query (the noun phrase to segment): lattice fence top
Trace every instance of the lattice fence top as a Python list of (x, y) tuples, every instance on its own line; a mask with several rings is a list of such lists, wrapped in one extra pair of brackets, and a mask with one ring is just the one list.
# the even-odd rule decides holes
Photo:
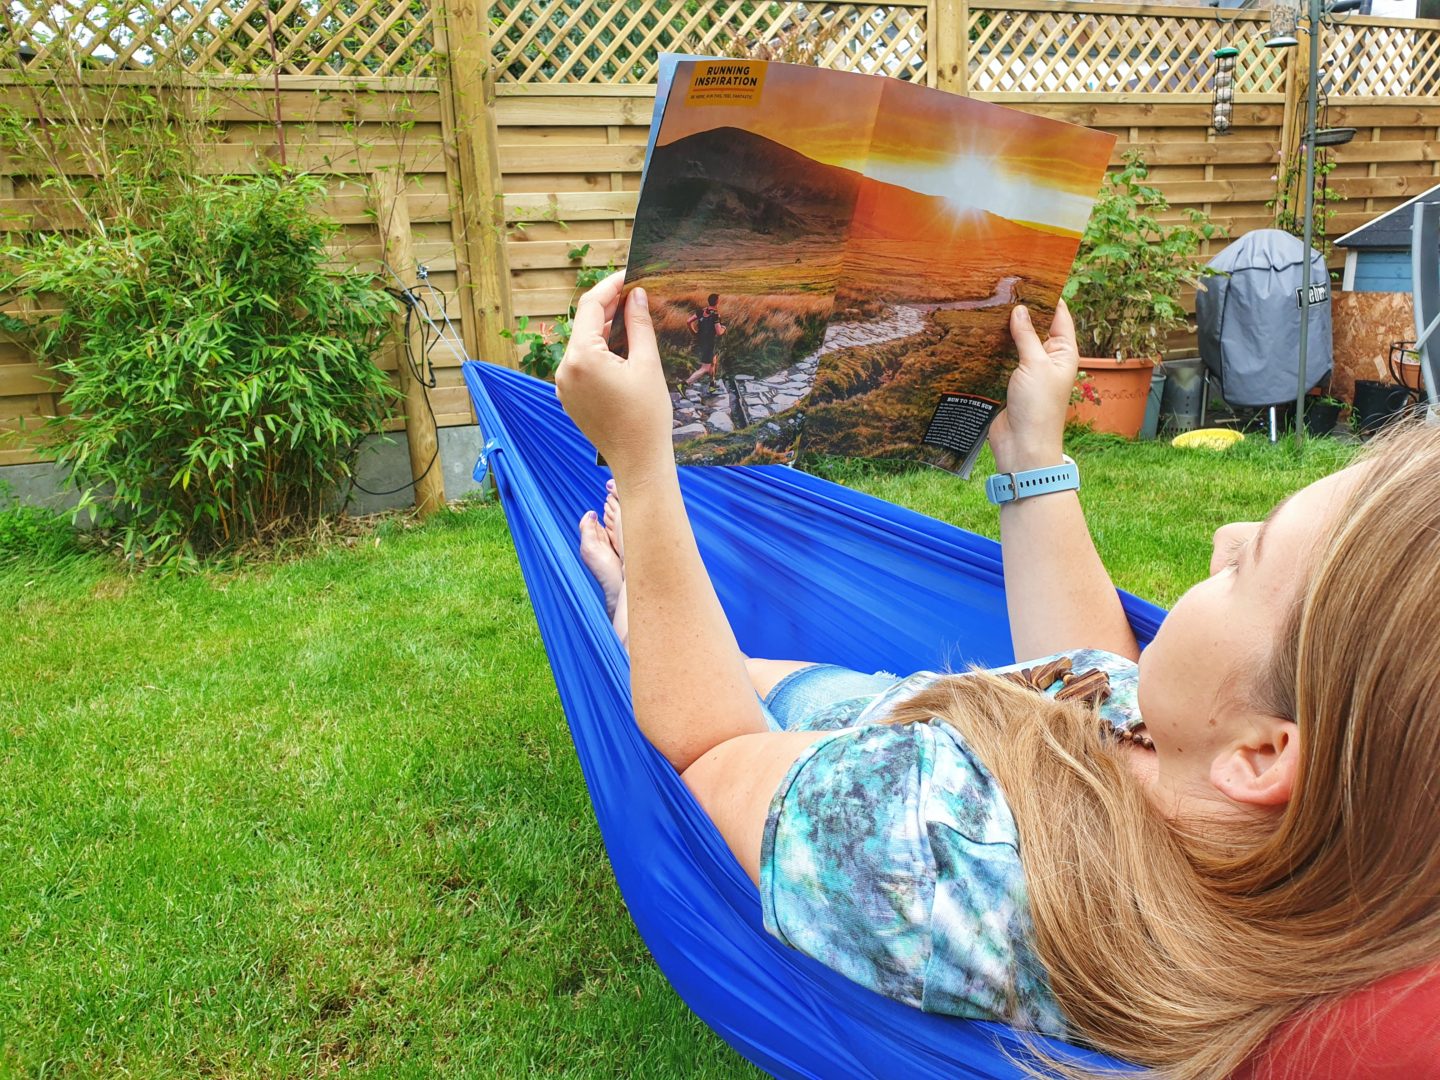
[(755, 50), (775, 59), (788, 59), (793, 48), (809, 49), (808, 59), (830, 68), (885, 74), (922, 82), (928, 80), (926, 7), (924, 3), (878, 5), (850, 3), (765, 3), (752, 0), (716, 0), (698, 3), (682, 0), (501, 0), (493, 5), (492, 42), (500, 81), (535, 83), (654, 83), (662, 51), (701, 55), (737, 55)]
[(1343, 23), (1328, 31), (1324, 40), (1329, 63), (1325, 73), (1325, 87), (1330, 95), (1427, 97), (1440, 95), (1440, 31), (1398, 26), (1380, 26)]
[(1209, 91), (1214, 49), (1229, 45), (1241, 49), (1236, 62), (1236, 93), (1283, 93), (1285, 57), (1279, 50), (1265, 49), (1260, 39), (1264, 25), (1248, 20), (1237, 22), (1209, 17), (1160, 15), (1149, 12), (1087, 11), (1084, 4), (1048, 4), (1025, 10), (970, 9), (969, 85), (972, 92), (1074, 92), (1189, 93)]
[[(886, 4), (749, 0), (497, 0), (477, 6), (490, 36), (497, 76), (502, 82), (563, 84), (652, 83), (661, 52), (799, 59), (829, 67), (933, 82), (936, 41), (968, 38), (968, 87), (975, 93), (1206, 93), (1210, 88), (1215, 48), (1237, 46), (1236, 93), (1282, 93), (1290, 50), (1264, 49), (1265, 17), (1254, 13), (1050, 0), (971, 2), (967, 29), (936, 22), (959, 7), (909, 0)], [(0, 5), (0, 64), (38, 70), (65, 54), (97, 70), (144, 69), (162, 62), (197, 73), (347, 76), (440, 75), (435, 48), (443, 0), (158, 0), (128, 6), (97, 0), (4, 0)], [(1334, 97), (1440, 96), (1440, 29), (1437, 24), (1356, 18), (1325, 31), (1327, 90)]]
[(44, 67), (65, 52), (97, 70), (143, 70), (163, 61), (191, 72), (244, 74), (275, 71), (293, 75), (367, 76), (432, 74), (435, 10), (432, 0), (152, 0), (150, 4), (116, 5), (88, 0), (8, 0), (3, 11), (5, 35), (14, 51), (4, 50), (5, 62), (34, 70)]

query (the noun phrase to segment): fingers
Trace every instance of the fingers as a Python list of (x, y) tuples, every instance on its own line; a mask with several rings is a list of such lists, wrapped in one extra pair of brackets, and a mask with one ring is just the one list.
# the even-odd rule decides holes
[(581, 334), (600, 334), (603, 328), (612, 318), (618, 305), (624, 282), (624, 271), (618, 271), (608, 276), (582, 295), (577, 305), (576, 314), (572, 324), (572, 337)]
[(611, 321), (616, 311), (623, 286), (623, 272), (617, 271), (601, 281), (580, 298), (571, 327), (571, 338), (554, 378), (558, 397), (564, 406), (566, 395), (575, 377), (575, 366), (583, 355), (594, 352), (597, 347), (604, 352), (608, 339)]
[(1017, 348), (1022, 366), (1029, 367), (1036, 364), (1060, 362), (1070, 364), (1078, 354), (1076, 344), (1074, 322), (1064, 302), (1060, 301), (1053, 316), (1047, 340), (1042, 344), (1033, 324), (1029, 311), (1022, 305), (1018, 305), (1012, 310), (1010, 330)]
[(1022, 366), (1049, 359), (1034, 327), (1027, 308), (1022, 305), (1016, 305), (1011, 311), (1010, 331), (1017, 348)]
[(635, 287), (626, 299), (624, 317), (628, 342), (628, 360), (639, 361), (659, 363), (659, 355), (652, 318), (648, 303), (648, 295), (642, 287)]

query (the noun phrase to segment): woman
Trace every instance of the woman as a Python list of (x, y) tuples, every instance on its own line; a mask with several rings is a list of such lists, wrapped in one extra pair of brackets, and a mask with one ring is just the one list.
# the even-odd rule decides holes
[[(1112, 717), (1103, 730), (1094, 711), (985, 675), (878, 681), (824, 667), (742, 657), (702, 565), (681, 501), (670, 438), (670, 409), (643, 290), (634, 289), (624, 310), (632, 353), (622, 360), (603, 345), (623, 287), (617, 275), (583, 297), (557, 385), (566, 408), (612, 466), (625, 517), (624, 598), (613, 580), (606, 597), (627, 615), (636, 722), (678, 771), (757, 885), (769, 929), (861, 982), (928, 1009), (1009, 1021), (1074, 1038), (1174, 1077), (1223, 1077), (1245, 1060), (1280, 1022), (1310, 1004), (1440, 956), (1440, 740), (1435, 729), (1440, 679), (1440, 432), (1418, 430), (1283, 502), (1264, 523), (1230, 524), (1216, 533), (1212, 575), (1182, 597), (1142, 657), (1070, 490), (1010, 501), (1001, 510), (1002, 547), (1016, 656), (1072, 654), (1109, 672), (1120, 690), (1137, 672), (1143, 738), (1115, 738), (1115, 724), (1134, 731), (1139, 717)], [(1070, 320), (1062, 307), (1043, 345), (1022, 308), (1011, 319), (1021, 359), (990, 437), (1000, 469), (1010, 474), (1059, 464), (1064, 415), (1078, 362)], [(588, 514), (581, 535), (593, 567), (602, 532)], [(772, 720), (760, 698), (795, 714)]]

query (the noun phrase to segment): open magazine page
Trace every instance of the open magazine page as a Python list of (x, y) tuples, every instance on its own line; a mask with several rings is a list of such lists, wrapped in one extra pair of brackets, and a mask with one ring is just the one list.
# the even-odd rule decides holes
[(895, 80), (886, 80), (867, 156), (851, 166), (863, 173), (832, 320), (821, 345), (819, 374), (805, 410), (803, 449), (807, 453), (914, 459), (966, 474), (1001, 403), (1016, 356), (1008, 331), (1009, 312), (1017, 301), (1030, 306), (1037, 326), (1047, 326), (1070, 268), (1114, 142), (1113, 136)]
[[(646, 287), (675, 411), (674, 438), (681, 463), (725, 464), (789, 462), (804, 420), (798, 406), (811, 388), (845, 253), (847, 235), (863, 179), (856, 170), (832, 163), (864, 161), (884, 79), (750, 60), (678, 62), (645, 174), (625, 280)], [(624, 350), (619, 320), (613, 347)]]

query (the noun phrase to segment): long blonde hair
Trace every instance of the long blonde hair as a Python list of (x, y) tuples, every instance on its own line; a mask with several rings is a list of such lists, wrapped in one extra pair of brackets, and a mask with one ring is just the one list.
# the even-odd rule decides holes
[(1317, 545), (1308, 578), (1269, 657), (1253, 674), (1251, 693), (1268, 711), (1297, 720), (1302, 757), (1293, 797), (1284, 811), (1264, 821), (1176, 823), (1156, 813), (1134, 774), (1088, 709), (1053, 702), (991, 676), (946, 679), (906, 703), (891, 718), (895, 723), (940, 717), (954, 724), (998, 779), (1017, 821), (1037, 949), (1063, 1011), (1083, 1040), (1171, 1080), (1225, 1077), (1252, 1055), (1279, 1024), (1302, 1010), (1386, 976), (1440, 958), (1440, 430), (1412, 427), (1372, 450), (1351, 495)]

